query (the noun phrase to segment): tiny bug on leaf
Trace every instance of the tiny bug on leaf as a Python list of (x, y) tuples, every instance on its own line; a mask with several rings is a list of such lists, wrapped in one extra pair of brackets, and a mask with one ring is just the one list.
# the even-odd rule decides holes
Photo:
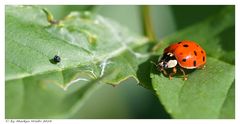
[(60, 62), (61, 62), (61, 57), (57, 55), (56, 55), (51, 59), (50, 58), (50, 62), (53, 64), (56, 64)]
[(56, 62), (57, 63), (61, 61), (61, 60), (60, 56), (56, 55), (55, 55), (53, 59), (55, 63)]

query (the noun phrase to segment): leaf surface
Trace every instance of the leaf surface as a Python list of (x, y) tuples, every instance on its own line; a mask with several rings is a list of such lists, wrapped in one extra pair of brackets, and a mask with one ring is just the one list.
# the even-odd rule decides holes
[[(89, 12), (73, 12), (60, 21), (60, 25), (50, 25), (42, 9), (36, 6), (6, 6), (6, 73), (5, 77), (6, 83), (6, 118), (67, 118), (81, 107), (85, 100), (97, 87), (101, 86), (100, 82), (105, 82), (113, 85), (117, 85), (123, 80), (129, 77), (136, 76), (137, 64), (144, 60), (148, 57), (133, 50), (149, 42), (145, 37), (139, 36), (133, 33), (123, 26), (105, 17)], [(61, 56), (61, 62), (52, 64), (52, 60), (55, 55)]]

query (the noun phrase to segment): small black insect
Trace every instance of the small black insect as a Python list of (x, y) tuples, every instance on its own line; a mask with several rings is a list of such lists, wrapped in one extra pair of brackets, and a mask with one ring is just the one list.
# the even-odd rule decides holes
[(53, 59), (55, 63), (56, 62), (57, 63), (61, 61), (61, 60), (60, 56), (56, 55), (55, 55)]
[(50, 62), (53, 64), (56, 64), (60, 62), (61, 60), (60, 56), (56, 55), (51, 59), (50, 58)]

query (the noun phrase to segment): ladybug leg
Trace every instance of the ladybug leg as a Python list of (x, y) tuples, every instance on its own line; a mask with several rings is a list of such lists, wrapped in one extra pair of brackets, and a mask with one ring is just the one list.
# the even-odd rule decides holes
[(172, 73), (169, 74), (169, 79), (172, 80), (172, 77), (175, 73), (176, 75), (177, 70), (176, 67), (173, 67), (173, 69)]
[(184, 76), (183, 80), (187, 80), (187, 75), (185, 73), (184, 69), (180, 68), (180, 69)]
[[(167, 72), (163, 69), (158, 68), (158, 70), (162, 72), (165, 76), (168, 76)], [(157, 68), (158, 66), (158, 65), (152, 61), (149, 61), (156, 66)]]
[(203, 65), (201, 66), (200, 66), (196, 69), (203, 69), (207, 66)]
[(166, 70), (162, 69), (161, 72), (163, 72), (164, 75), (167, 76), (169, 75), (167, 74)]

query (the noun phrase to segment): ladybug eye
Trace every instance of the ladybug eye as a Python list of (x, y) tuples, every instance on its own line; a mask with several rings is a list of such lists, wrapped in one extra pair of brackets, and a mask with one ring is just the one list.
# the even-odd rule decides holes
[(164, 65), (164, 68), (168, 68), (168, 66), (166, 62)]

